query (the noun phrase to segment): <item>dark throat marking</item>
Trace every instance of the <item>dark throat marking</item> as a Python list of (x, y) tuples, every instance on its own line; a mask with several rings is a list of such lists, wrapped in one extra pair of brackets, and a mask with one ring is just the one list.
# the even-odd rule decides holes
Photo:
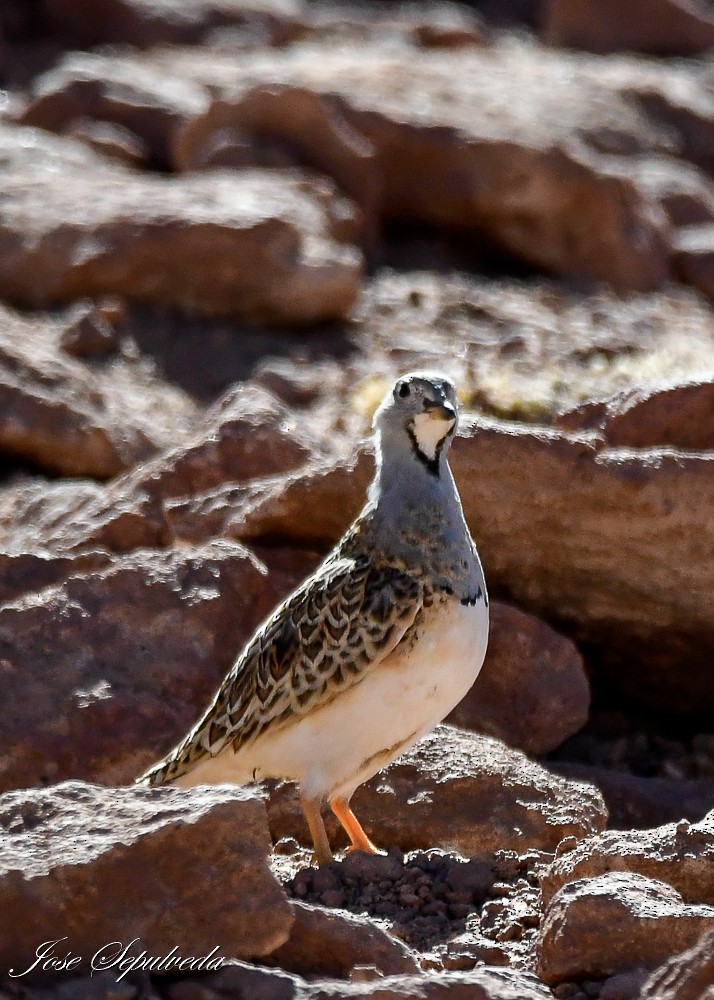
[[(473, 606), (484, 596), (482, 590), (480, 586), (478, 586), (476, 592), (473, 594), (461, 599), (460, 603), (465, 606)], [(488, 600), (486, 597), (486, 606), (488, 606)]]
[(439, 479), (439, 462), (441, 453), (448, 434), (438, 443), (435, 450), (435, 454), (433, 459), (429, 459), (419, 448), (416, 436), (413, 427), (409, 423), (407, 430), (409, 436), (413, 451), (418, 460), (424, 465), (429, 473)]

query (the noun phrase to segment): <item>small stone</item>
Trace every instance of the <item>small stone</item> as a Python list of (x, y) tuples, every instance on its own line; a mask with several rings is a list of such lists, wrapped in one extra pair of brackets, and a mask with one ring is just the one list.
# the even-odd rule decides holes
[(345, 902), (345, 892), (341, 889), (327, 889), (321, 893), (321, 901), (323, 905), (330, 907), (342, 907)]
[(599, 1000), (636, 1000), (640, 995), (643, 986), (649, 976), (648, 970), (641, 968), (636, 968), (615, 975), (604, 982), (600, 991)]

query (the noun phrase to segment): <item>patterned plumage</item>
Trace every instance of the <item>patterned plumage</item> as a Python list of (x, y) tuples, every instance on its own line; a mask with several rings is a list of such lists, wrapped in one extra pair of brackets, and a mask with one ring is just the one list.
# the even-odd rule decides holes
[[(319, 805), (327, 799), (350, 836), (353, 848), (375, 850), (348, 806), (354, 789), (434, 726), (464, 695), (481, 667), (488, 633), (487, 595), (480, 565), (445, 456), (457, 422), (454, 386), (442, 377), (415, 373), (399, 379), (376, 415), (378, 468), (365, 509), (344, 537), (315, 573), (267, 619), (246, 646), (200, 720), (176, 748), (138, 780), (147, 784), (195, 784), (279, 777), (297, 780), (319, 862), (332, 858)], [(457, 662), (437, 663), (440, 656)]]

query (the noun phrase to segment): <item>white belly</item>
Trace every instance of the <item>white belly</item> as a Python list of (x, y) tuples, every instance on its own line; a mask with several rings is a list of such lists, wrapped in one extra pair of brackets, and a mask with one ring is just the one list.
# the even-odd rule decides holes
[(320, 708), (277, 731), (268, 732), (251, 745), (235, 754), (229, 750), (202, 762), (175, 783), (182, 785), (247, 782), (272, 777), (297, 781), (308, 796), (332, 798), (339, 796), (349, 798), (353, 790), (406, 750), (442, 720), (470, 689), (482, 666), (488, 640), (488, 611), (482, 600), (470, 607), (453, 599), (432, 606), (414, 644), (403, 643), (359, 683)]

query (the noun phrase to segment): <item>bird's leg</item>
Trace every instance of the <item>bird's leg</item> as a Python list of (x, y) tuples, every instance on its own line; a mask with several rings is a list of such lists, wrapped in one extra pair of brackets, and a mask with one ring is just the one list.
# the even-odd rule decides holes
[(332, 810), (347, 833), (351, 842), (351, 847), (347, 850), (358, 850), (373, 854), (380, 853), (379, 849), (370, 841), (350, 807), (348, 801), (343, 798), (335, 798), (330, 804)]
[(301, 792), (300, 798), (303, 811), (312, 837), (315, 850), (314, 857), (319, 866), (333, 861), (333, 856), (320, 808), (320, 800), (308, 797)]

